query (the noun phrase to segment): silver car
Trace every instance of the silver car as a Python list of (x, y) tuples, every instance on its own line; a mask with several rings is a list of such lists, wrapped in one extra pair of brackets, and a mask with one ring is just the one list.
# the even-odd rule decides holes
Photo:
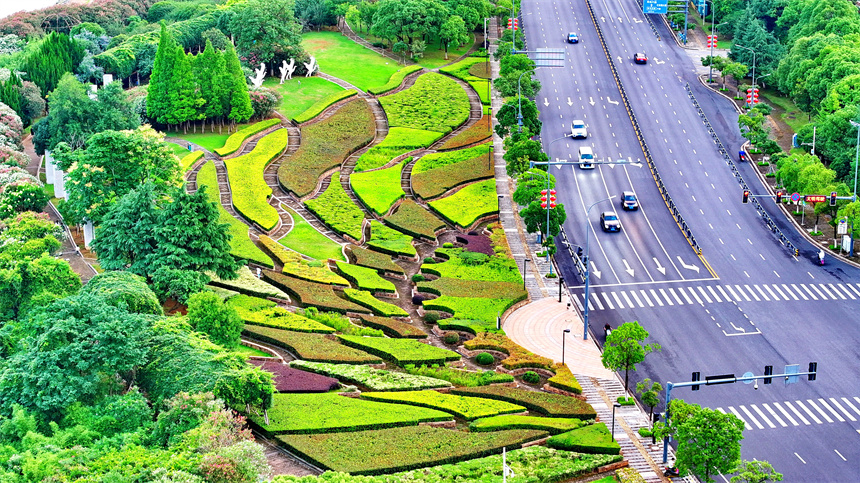
[(625, 191), (622, 193), (621, 200), (622, 208), (625, 210), (638, 210), (639, 206), (638, 199), (633, 191)]
[(621, 223), (616, 213), (608, 211), (601, 213), (600, 218), (601, 227), (604, 232), (621, 232)]
[(571, 136), (574, 138), (587, 138), (588, 136), (587, 129), (584, 121), (580, 120), (574, 120), (572, 124), (572, 132)]

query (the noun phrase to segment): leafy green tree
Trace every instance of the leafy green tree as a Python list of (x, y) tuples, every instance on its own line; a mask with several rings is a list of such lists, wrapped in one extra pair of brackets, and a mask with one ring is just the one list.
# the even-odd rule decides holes
[(186, 392), (181, 392), (164, 401), (165, 409), (159, 413), (154, 425), (153, 431), (150, 437), (152, 443), (162, 446), (170, 446), (181, 441), (183, 434), (199, 426), (214, 412), (224, 410), (223, 402), (215, 399), (213, 394), (209, 392), (190, 394)]
[(765, 461), (753, 460), (755, 461), (742, 461), (738, 467), (733, 471), (739, 473), (729, 480), (733, 483), (758, 483), (777, 482), (783, 480), (783, 475), (775, 471), (771, 464)]
[(158, 222), (155, 186), (150, 183), (145, 183), (121, 197), (116, 203), (109, 207), (99, 226), (95, 229), (95, 237), (92, 244), (93, 248), (98, 254), (101, 267), (107, 270), (127, 270), (132, 273), (146, 276), (156, 247), (154, 232)]
[(447, 18), (440, 26), (439, 35), (442, 45), (445, 51), (445, 59), (448, 60), (448, 49), (450, 44), (461, 45), (467, 42), (470, 38), (463, 19), (459, 15), (454, 15)]
[(324, 25), (333, 25), (335, 21), (334, 3), (330, 0), (295, 0), (295, 15), (303, 27), (309, 29), (318, 28)]
[(3, 191), (0, 195), (0, 218), (7, 218), (19, 213), (28, 211), (39, 212), (43, 211), (47, 204), (49, 199), (42, 186), (31, 183), (24, 183), (13, 185), (5, 186)]
[(849, 226), (852, 231), (852, 237), (857, 238), (860, 233), (860, 201), (859, 201), (846, 204), (840, 208), (837, 215), (839, 219), (846, 218)]
[(167, 118), (169, 124), (182, 124), (184, 132), (187, 132), (187, 122), (202, 119), (204, 115), (197, 111), (205, 102), (197, 88), (191, 66), (191, 60), (181, 47), (177, 47), (171, 79), (171, 86), (168, 96), (171, 107), (170, 113)]
[(188, 301), (188, 321), (195, 330), (208, 334), (211, 341), (231, 349), (237, 347), (243, 325), (243, 322), (233, 307), (225, 304), (221, 297), (210, 291), (201, 291), (191, 296)]
[(516, 177), (530, 169), (530, 162), (545, 162), (549, 159), (543, 151), (541, 142), (531, 139), (531, 130), (527, 128), (520, 132), (515, 131), (504, 141), (505, 149), (505, 153), (502, 158), (506, 161), (506, 169), (509, 176)]
[(545, 235), (547, 232), (547, 220), (549, 217), (549, 233), (551, 239), (560, 234), (560, 228), (566, 219), (565, 209), (563, 204), (559, 204), (547, 213), (547, 209), (540, 206), (541, 202), (540, 199), (530, 202), (527, 207), (520, 211), (520, 215), (529, 233), (534, 233), (539, 232)]
[(168, 124), (171, 117), (170, 93), (172, 86), (173, 71), (177, 53), (177, 44), (167, 29), (166, 24), (162, 22), (157, 51), (155, 57), (147, 93), (147, 117), (161, 124)]
[(678, 443), (676, 454), (676, 464), (683, 474), (688, 472), (708, 483), (715, 481), (711, 476), (720, 473), (729, 473), (735, 470), (740, 462), (741, 448), (740, 442), (743, 438), (744, 423), (733, 414), (727, 414), (714, 410), (684, 403), (681, 399), (670, 402), (671, 428)]
[(225, 114), (221, 100), (224, 96), (223, 91), (225, 87), (222, 81), (222, 74), (225, 68), (225, 64), (222, 54), (216, 50), (211, 42), (207, 40), (206, 46), (203, 52), (196, 57), (194, 64), (194, 70), (196, 81), (203, 103), (200, 109), (203, 118), (210, 119), (220, 118)]
[[(497, 123), (494, 129), (499, 136), (504, 137), (508, 135), (512, 130), (518, 130), (518, 117), (520, 110), (520, 101), (517, 99), (511, 99), (504, 104), (499, 110), (497, 114)], [(534, 101), (526, 98), (521, 99), (522, 123), (523, 127), (532, 133), (539, 133), (543, 124), (538, 118), (539, 112)]]
[[(547, 183), (551, 189), (555, 188), (556, 181), (555, 177), (542, 167), (535, 167), (521, 173), (517, 178), (517, 186), (512, 198), (519, 205), (527, 205), (540, 197), (540, 191), (547, 189)], [(549, 175), (549, 183), (546, 182)]]
[(304, 59), (306, 55), (301, 46), (301, 26), (295, 17), (294, 2), (287, 2), (279, 0), (250, 0), (232, 4), (224, 15), (227, 30), (232, 34), (238, 52), (249, 65), (257, 67), (260, 62), (269, 63), (278, 58), (286, 59), (291, 58)]
[(156, 296), (146, 283), (146, 278), (127, 271), (105, 271), (95, 276), (84, 286), (82, 293), (95, 295), (101, 298), (107, 303), (124, 309), (131, 313), (158, 315), (163, 315), (163, 311)]
[(379, 7), (379, 3), (365, 0), (362, 0), (359, 4), (359, 14), (361, 21), (360, 27), (362, 24), (367, 31), (370, 32), (374, 24), (374, 17)]
[(227, 86), (227, 90), (229, 101), (228, 113), (227, 117), (235, 123), (239, 123), (247, 121), (253, 113), (253, 111), (248, 93), (247, 84), (236, 53), (231, 44), (228, 48), (224, 55), (225, 65), (225, 76), (222, 80)]
[(625, 393), (628, 389), (629, 370), (636, 370), (636, 365), (642, 362), (647, 354), (661, 350), (660, 345), (656, 343), (644, 344), (643, 341), (648, 338), (650, 334), (636, 321), (622, 324), (610, 334), (607, 338), (603, 353), (601, 357), (604, 367), (612, 371), (625, 371)]
[(210, 280), (206, 274), (193, 270), (185, 270), (175, 269), (164, 266), (159, 266), (151, 276), (152, 281), (151, 284), (160, 301), (164, 302), (171, 298), (180, 304), (186, 304), (190, 296), (204, 289)]
[(801, 154), (793, 153), (781, 159), (777, 162), (777, 178), (782, 184), (788, 192), (803, 192), (803, 185), (800, 176), (800, 172), (807, 166), (811, 164), (820, 163), (819, 157), (809, 154)]
[[(728, 77), (732, 77), (735, 81), (737, 91), (738, 87), (738, 82), (750, 71), (746, 64), (736, 62), (725, 64), (721, 70), (721, 74), (724, 78)], [(740, 94), (738, 90), (738, 95)]]
[(781, 17), (777, 22), (778, 26), (788, 31), (786, 45), (791, 46), (799, 39), (819, 33), (826, 35), (833, 33), (844, 35), (860, 33), (860, 20), (854, 7), (851, 3), (840, 0), (826, 0), (814, 1), (794, 0), (788, 2)]
[(773, 34), (766, 29), (764, 23), (759, 19), (755, 17), (751, 7), (747, 7), (735, 23), (734, 41), (730, 54), (730, 58), (737, 62), (741, 62), (747, 65), (752, 65), (753, 55), (749, 50), (736, 47), (740, 45), (753, 49), (755, 53), (755, 64), (757, 77), (773, 71), (782, 56), (783, 48)]
[(660, 404), (659, 394), (663, 389), (662, 385), (658, 382), (649, 380), (651, 379), (647, 377), (644, 381), (637, 383), (636, 391), (640, 396), (640, 402), (649, 409), (649, 421), (653, 421), (653, 414), (655, 407)]
[(40, 88), (42, 93), (47, 94), (54, 90), (62, 76), (66, 73), (72, 72), (84, 57), (84, 48), (74, 39), (65, 34), (55, 32), (51, 32), (39, 43), (37, 48), (28, 55), (22, 66), (22, 70), (26, 72), (29, 78)]

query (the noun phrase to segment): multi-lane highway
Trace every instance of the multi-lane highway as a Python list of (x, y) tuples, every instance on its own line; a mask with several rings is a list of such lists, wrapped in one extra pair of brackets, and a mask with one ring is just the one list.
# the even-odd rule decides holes
[[(592, 295), (585, 302), (582, 287), (571, 283), (571, 294), (581, 308), (588, 302), (593, 334), (607, 322), (613, 326), (637, 319), (664, 349), (648, 357), (636, 375), (662, 381), (687, 382), (694, 370), (706, 375), (760, 373), (771, 364), (778, 374), (786, 364), (819, 363), (818, 381), (753, 386), (741, 384), (706, 387), (697, 392), (678, 388), (672, 396), (738, 415), (746, 423), (743, 458), (768, 460), (791, 481), (855, 481), (860, 471), (860, 378), (857, 374), (860, 295), (860, 271), (830, 258), (825, 268), (815, 265), (817, 249), (798, 235), (769, 198), (760, 200), (801, 254), (796, 258), (764, 224), (754, 208), (741, 202), (741, 189), (688, 95), (688, 85), (728, 152), (737, 152), (743, 142), (737, 127), (737, 115), (730, 103), (701, 86), (688, 55), (676, 45), (659, 17), (642, 15), (642, 5), (633, 0), (592, 0), (594, 21), (584, 1), (524, 0), (521, 16), (529, 50), (546, 47), (566, 49), (566, 66), (536, 70), (543, 87), (536, 98), (541, 114), (544, 146), (570, 132), (573, 119), (585, 119), (590, 137), (555, 141), (548, 149), (549, 158), (575, 160), (579, 146), (591, 146), (598, 160), (629, 159), (642, 165), (604, 165), (587, 171), (573, 167), (551, 168), (568, 215), (564, 228), (571, 244), (583, 245), (589, 229)], [(613, 62), (663, 182), (702, 249), (701, 256), (692, 248), (669, 211), (648, 167), (608, 62)], [(598, 220), (601, 210), (617, 211), (623, 227), (620, 233), (602, 233)], [(619, 197), (624, 190), (636, 191), (642, 209), (630, 212), (621, 210)], [(579, 280), (565, 249), (556, 259), (565, 280)], [(755, 193), (766, 193), (750, 165), (738, 164), (741, 173)], [(632, 57), (639, 51), (648, 55), (647, 65), (634, 64)], [(597, 36), (597, 25), (604, 34), (609, 61)], [(579, 33), (579, 44), (565, 43), (569, 32)], [(597, 204), (586, 218), (585, 208), (612, 195), (615, 199)]]

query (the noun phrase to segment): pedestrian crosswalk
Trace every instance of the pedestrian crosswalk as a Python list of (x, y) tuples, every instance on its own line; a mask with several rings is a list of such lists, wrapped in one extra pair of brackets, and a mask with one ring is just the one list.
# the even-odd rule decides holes
[[(666, 307), (696, 304), (700, 305), (729, 302), (763, 302), (855, 300), (860, 302), (860, 283), (806, 283), (780, 283), (776, 284), (715, 284), (658, 288), (627, 288), (623, 290), (603, 289), (595, 289), (589, 293), (589, 310), (609, 310), (654, 307)], [(574, 299), (581, 310), (583, 309), (584, 293), (578, 293)]]
[(777, 402), (757, 404), (730, 406), (726, 408), (718, 407), (714, 409), (725, 414), (733, 414), (743, 421), (746, 430), (759, 430), (814, 425), (846, 421), (857, 422), (860, 417), (860, 398), (856, 397), (824, 398)]

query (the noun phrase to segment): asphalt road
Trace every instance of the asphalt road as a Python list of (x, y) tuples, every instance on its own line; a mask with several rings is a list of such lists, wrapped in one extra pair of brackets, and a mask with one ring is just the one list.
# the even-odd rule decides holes
[[(762, 373), (766, 364), (781, 374), (786, 364), (799, 364), (802, 372), (810, 361), (819, 362), (819, 379), (788, 385), (776, 380), (774, 384), (708, 386), (697, 392), (679, 387), (672, 396), (737, 415), (747, 423), (742, 458), (767, 460), (790, 481), (856, 481), (860, 466), (860, 379), (857, 372), (859, 330), (855, 321), (860, 302), (860, 271), (830, 258), (825, 268), (815, 265), (817, 249), (799, 236), (769, 198), (759, 199), (801, 254), (796, 258), (763, 223), (753, 206), (741, 204), (742, 190), (687, 94), (687, 84), (728, 151), (735, 154), (743, 141), (737, 127), (737, 115), (729, 102), (700, 85), (689, 57), (674, 42), (657, 15), (650, 19), (661, 39), (633, 0), (592, 0), (595, 18), (664, 184), (702, 249), (701, 257), (694, 251), (672, 217), (647, 166), (617, 165), (585, 170), (569, 166), (551, 168), (568, 215), (564, 228), (571, 244), (584, 245), (588, 230), (591, 267), (590, 325), (594, 334), (602, 334), (602, 326), (638, 320), (664, 349), (649, 356), (634, 377), (662, 381), (687, 382), (695, 370), (703, 375)], [(525, 0), (521, 20), (527, 36), (527, 48), (565, 48), (567, 55), (565, 67), (537, 69), (542, 86), (537, 98), (543, 124), (542, 139), (551, 159), (576, 160), (579, 145), (591, 146), (597, 158), (644, 162), (644, 156), (585, 3), (581, 1)], [(569, 258), (562, 249), (556, 260), (581, 308), (584, 304), (582, 287)], [(616, 210), (624, 227), (621, 233), (602, 233), (597, 219), (603, 210)], [(573, 119), (585, 119), (590, 134), (586, 140), (558, 139), (568, 132)], [(624, 190), (636, 191), (642, 209), (623, 213), (618, 195)], [(750, 165), (736, 164), (754, 193), (766, 193)], [(635, 52), (648, 54), (648, 64), (633, 64)], [(567, 32), (578, 32), (580, 44), (566, 44)], [(597, 202), (587, 217), (585, 209)]]

